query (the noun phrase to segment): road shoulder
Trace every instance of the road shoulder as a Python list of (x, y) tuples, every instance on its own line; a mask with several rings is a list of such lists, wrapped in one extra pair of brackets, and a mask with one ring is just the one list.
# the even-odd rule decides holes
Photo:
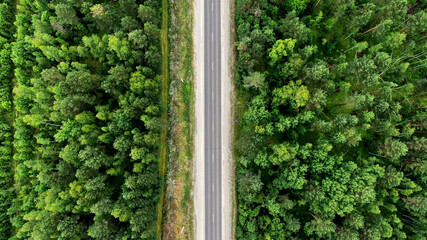
[(232, 74), (233, 59), (232, 52), (232, 44), (230, 36), (231, 30), (231, 7), (232, 0), (221, 0), (221, 7), (221, 62), (222, 67), (221, 72), (221, 86), (222, 84), (221, 101), (222, 105), (221, 109), (222, 113), (222, 207), (222, 239), (234, 239), (234, 223), (233, 218), (236, 214), (233, 214), (234, 208), (233, 204), (234, 180), (233, 161), (231, 143), (233, 133), (232, 114), (232, 99), (234, 95), (233, 93)]
[(194, 0), (193, 3), (194, 14), (193, 23), (193, 46), (194, 52), (193, 59), (195, 78), (194, 90), (195, 92), (195, 131), (194, 136), (195, 150), (193, 159), (194, 165), (194, 203), (195, 219), (194, 217), (195, 235), (195, 239), (204, 239), (205, 235), (205, 229), (204, 225), (205, 221), (205, 213), (204, 208), (205, 204), (204, 199), (204, 186), (205, 182), (204, 177), (204, 103), (204, 57), (204, 40), (203, 36), (204, 30), (203, 31), (204, 19), (204, 0)]

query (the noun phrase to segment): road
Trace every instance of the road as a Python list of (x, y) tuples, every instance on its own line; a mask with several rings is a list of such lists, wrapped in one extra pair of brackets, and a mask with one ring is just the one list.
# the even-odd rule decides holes
[(221, 166), (222, 156), (221, 147), (221, 66), (221, 23), (220, 0), (204, 0), (204, 58), (204, 68), (205, 72), (204, 85), (204, 109), (205, 127), (204, 131), (205, 143), (204, 149), (205, 149), (204, 157), (205, 165), (205, 240), (216, 240), (221, 239), (222, 229), (222, 207)]

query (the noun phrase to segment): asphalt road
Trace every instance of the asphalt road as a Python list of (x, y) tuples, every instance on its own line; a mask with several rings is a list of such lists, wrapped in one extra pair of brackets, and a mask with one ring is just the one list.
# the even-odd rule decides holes
[(205, 236), (205, 240), (216, 240), (221, 239), (222, 223), (222, 206), (221, 173), (221, 45), (220, 10), (220, 0), (204, 0), (204, 54), (204, 67), (205, 71), (204, 86), (204, 98), (205, 138)]

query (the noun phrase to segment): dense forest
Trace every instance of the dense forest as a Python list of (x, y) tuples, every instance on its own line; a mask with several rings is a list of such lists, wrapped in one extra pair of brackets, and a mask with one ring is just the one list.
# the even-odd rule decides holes
[(12, 0), (8, 0), (0, 2), (0, 240), (8, 239), (12, 230), (7, 211), (14, 196), (14, 192), (12, 187), (13, 183), (12, 161), (13, 147), (13, 138), (12, 117), (13, 113), (12, 102), (12, 90), (13, 68), (13, 64), (10, 57), (12, 48), (13, 37), (14, 1)]
[(237, 161), (236, 180), (238, 210), (236, 239), (370, 239), (427, 239), (427, 180), (426, 97), (427, 25), (426, 0), (378, 0), (374, 1), (334, 0), (235, 0), (236, 46), (236, 83), (241, 104), (237, 117), (238, 123), (235, 144)]
[(161, 80), (161, 47), (160, 42), (161, 2), (157, 0), (80, 1), (66, 0), (8, 0), (2, 2), (0, 8), (0, 114), (1, 167), (0, 172), (0, 239), (103, 239), (156, 239), (157, 206), (162, 180), (159, 176), (159, 153), (160, 131), (165, 125), (160, 116), (165, 110), (160, 102)]

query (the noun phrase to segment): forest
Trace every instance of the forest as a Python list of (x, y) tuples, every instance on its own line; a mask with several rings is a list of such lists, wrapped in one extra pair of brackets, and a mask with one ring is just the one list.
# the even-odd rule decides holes
[(345, 240), (406, 239), (427, 239), (427, 180), (426, 97), (427, 25), (426, 0), (378, 0), (374, 1), (334, 0), (235, 0), (236, 43), (235, 83), (240, 104), (237, 110), (235, 139), (237, 208), (236, 239), (341, 239)]
[(156, 239), (157, 206), (163, 180), (159, 174), (159, 158), (160, 132), (166, 124), (160, 117), (165, 110), (160, 100), (161, 84), (161, 56), (160, 34), (162, 6), (159, 0), (78, 1), (66, 0), (3, 0), (0, 4), (0, 162), (0, 239), (62, 239), (67, 240), (90, 239)]
[(10, 57), (12, 48), (13, 36), (14, 1), (9, 0), (0, 2), (0, 240), (8, 239), (11, 233), (11, 226), (7, 212), (8, 209), (14, 196), (14, 192), (12, 189), (13, 183), (12, 162), (11, 160), (13, 156), (13, 135), (12, 120), (11, 120), (13, 112), (12, 103), (12, 91), (13, 65)]

